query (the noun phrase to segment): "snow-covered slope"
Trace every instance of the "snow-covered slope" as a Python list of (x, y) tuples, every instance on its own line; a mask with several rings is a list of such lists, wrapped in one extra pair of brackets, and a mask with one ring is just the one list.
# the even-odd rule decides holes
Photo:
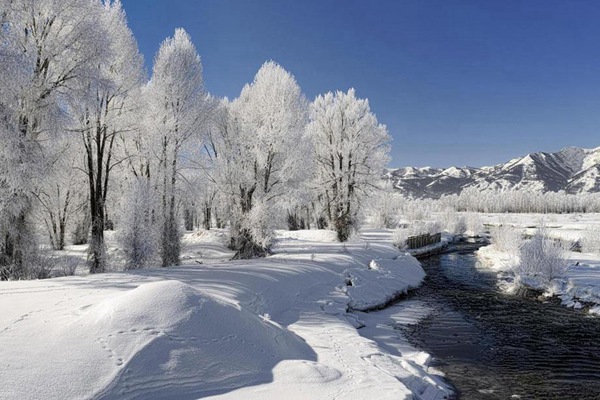
[(412, 167), (388, 170), (386, 177), (394, 182), (395, 187), (400, 191), (412, 197), (425, 197), (438, 198), (444, 195), (460, 193), (464, 188), (473, 187), (483, 190), (503, 191), (508, 190), (528, 190), (540, 192), (563, 190), (568, 193), (600, 192), (600, 148), (592, 149), (584, 149), (573, 147), (569, 147), (555, 153), (538, 152), (526, 155), (495, 166), (478, 168), (466, 167), (451, 167), (446, 169), (424, 168), (416, 168)]
[(265, 259), (225, 262), (212, 262), (228, 251), (206, 235), (188, 236), (185, 263), (178, 267), (32, 281), (0, 282), (0, 399), (185, 399), (209, 397), (223, 399), (396, 399), (401, 398), (442, 399), (450, 393), (434, 369), (428, 367), (429, 357), (404, 343), (392, 354), (377, 342), (381, 328), (373, 325), (365, 337), (356, 328), (367, 324), (355, 310), (364, 310), (381, 305), (421, 283), (425, 273), (414, 258), (375, 238), (345, 244), (333, 243), (334, 232), (322, 231), (281, 232), (274, 255)]

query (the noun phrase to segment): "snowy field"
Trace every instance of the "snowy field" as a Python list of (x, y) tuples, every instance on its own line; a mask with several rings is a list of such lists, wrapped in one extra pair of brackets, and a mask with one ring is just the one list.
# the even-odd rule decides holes
[[(589, 313), (600, 314), (600, 251), (586, 252), (585, 245), (583, 252), (565, 251), (568, 266), (566, 271), (547, 285), (541, 285), (533, 281), (527, 282), (531, 285), (544, 290), (546, 295), (560, 297), (564, 305), (570, 307), (581, 308), (587, 304)], [(561, 240), (567, 245), (576, 242), (585, 242), (586, 238), (598, 237), (600, 233), (600, 214), (481, 214), (482, 222), (487, 225), (509, 225), (527, 235), (533, 235), (542, 220), (552, 237)], [(502, 273), (510, 269), (517, 262), (512, 255), (499, 251), (493, 245), (478, 250), (479, 258), (486, 266), (496, 269)], [(510, 284), (505, 289), (511, 290)]]
[[(425, 305), (412, 301), (401, 302), (382, 311), (366, 313), (359, 311), (378, 307), (421, 283), (424, 273), (417, 260), (389, 245), (389, 232), (367, 231), (361, 239), (344, 244), (334, 242), (335, 233), (327, 231), (279, 232), (274, 255), (264, 259), (225, 262), (232, 254), (223, 246), (224, 232), (186, 234), (182, 265), (177, 267), (68, 277), (47, 280), (0, 282), (0, 399), (58, 399), (97, 398), (150, 399), (167, 398), (280, 399), (284, 393), (286, 399), (440, 399), (449, 393), (436, 370), (428, 367), (429, 356), (412, 348), (391, 325), (415, 323), (429, 312)], [(81, 249), (70, 248), (73, 258)]]

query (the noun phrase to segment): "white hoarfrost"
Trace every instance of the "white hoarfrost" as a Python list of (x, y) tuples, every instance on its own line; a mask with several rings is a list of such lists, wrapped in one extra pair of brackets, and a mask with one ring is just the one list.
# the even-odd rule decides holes
[[(396, 323), (413, 323), (429, 311), (418, 303), (393, 306), (385, 316), (375, 313), (363, 314), (351, 310), (377, 307), (422, 282), (424, 273), (415, 259), (380, 241), (357, 241), (344, 244), (318, 241), (308, 231), (291, 233), (279, 232), (274, 256), (263, 259), (201, 265), (191, 258), (182, 266), (165, 269), (60, 278), (48, 281), (12, 281), (0, 283), (0, 346), (2, 353), (1, 381), (0, 398), (7, 399), (121, 398), (126, 399), (187, 398), (210, 397), (225, 399), (278, 399), (337, 398), (352, 399), (443, 398), (450, 393), (438, 373), (428, 366), (429, 356), (414, 349), (390, 327)], [(216, 260), (218, 251), (228, 254), (215, 235), (194, 235), (185, 254), (200, 254)]]
[(160, 238), (160, 253), (162, 266), (177, 265), (180, 255), (180, 240), (178, 210), (181, 193), (182, 172), (190, 163), (189, 159), (200, 146), (200, 133), (206, 126), (212, 112), (212, 103), (205, 92), (200, 58), (190, 36), (180, 28), (175, 30), (173, 37), (165, 39), (156, 55), (151, 79), (147, 87), (150, 131), (155, 157), (156, 167), (153, 174), (159, 177), (156, 183), (161, 201), (159, 210)]
[(311, 169), (311, 160), (305, 156), (310, 153), (310, 143), (305, 136), (304, 131), (308, 116), (307, 102), (293, 75), (273, 61), (267, 61), (258, 71), (252, 83), (245, 85), (238, 98), (230, 102), (225, 100), (220, 103), (213, 118), (213, 126), (208, 136), (207, 153), (209, 160), (206, 170), (211, 180), (215, 182), (230, 207), (233, 242), (240, 258), (247, 258), (261, 252), (271, 243), (273, 226), (279, 226), (287, 204), (294, 201), (300, 187)]
[(314, 144), (315, 167), (313, 184), (318, 190), (326, 218), (331, 226), (336, 230), (340, 241), (346, 241), (357, 226), (357, 215), (366, 194), (374, 189), (388, 160), (390, 137), (385, 126), (379, 123), (375, 115), (371, 112), (368, 100), (357, 98), (353, 88), (346, 93), (339, 91), (318, 96), (311, 105), (310, 122), (307, 127), (308, 135)]

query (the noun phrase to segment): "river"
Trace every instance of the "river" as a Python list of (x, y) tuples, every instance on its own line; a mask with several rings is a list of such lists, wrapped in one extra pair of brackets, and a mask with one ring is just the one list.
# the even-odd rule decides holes
[(561, 306), (554, 300), (542, 301), (532, 296), (521, 297), (502, 293), (497, 289), (495, 272), (480, 266), (472, 249), (429, 257), (420, 261), (428, 275), (422, 287), (408, 297), (424, 302), (434, 309), (433, 313), (416, 325), (398, 326), (412, 344), (431, 354), (434, 358), (433, 365), (444, 372), (460, 399), (600, 399), (600, 319)]

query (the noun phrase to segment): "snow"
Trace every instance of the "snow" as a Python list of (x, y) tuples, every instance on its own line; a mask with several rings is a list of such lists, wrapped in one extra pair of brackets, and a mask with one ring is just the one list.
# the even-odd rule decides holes
[(449, 167), (441, 172), (442, 175), (446, 175), (450, 177), (458, 178), (462, 178), (471, 176), (471, 171), (470, 171), (466, 168)]
[[(423, 302), (412, 300), (407, 300), (394, 305), (376, 313), (358, 313), (360, 319), (365, 322), (365, 327), (359, 330), (360, 335), (375, 341), (390, 355), (390, 362), (400, 363), (407, 374), (402, 377), (412, 391), (421, 398), (441, 398), (452, 393), (445, 383), (440, 379), (441, 373), (429, 365), (432, 356), (424, 352), (415, 350), (395, 327), (413, 325), (431, 314), (434, 310)], [(420, 379), (411, 379), (410, 374), (416, 375)], [(429, 376), (423, 373), (429, 371)]]
[(584, 149), (586, 156), (584, 159), (583, 164), (581, 169), (584, 170), (591, 168), (596, 165), (600, 164), (600, 147), (592, 149)]
[(576, 184), (579, 188), (580, 193), (590, 192), (594, 192), (596, 191), (598, 179), (600, 175), (600, 171), (598, 169), (599, 165), (594, 165), (580, 173), (570, 181), (572, 185)]
[[(582, 308), (582, 303), (589, 305), (588, 312), (592, 314), (600, 314), (600, 254), (566, 251), (565, 254), (568, 264), (566, 272), (546, 285), (531, 279), (524, 281), (527, 285), (544, 291), (546, 296), (558, 296), (566, 307)], [(568, 243), (580, 240), (588, 231), (596, 229), (600, 220), (600, 215), (591, 213), (587, 214), (482, 214), (483, 222), (489, 225), (506, 224), (511, 225), (529, 235), (533, 234), (540, 222), (544, 221), (551, 237), (562, 240)], [(516, 264), (517, 260), (515, 256), (508, 253), (497, 251), (493, 245), (481, 248), (478, 252), (478, 257), (486, 267), (492, 268), (500, 272), (503, 277)], [(502, 282), (501, 287), (508, 291), (514, 291), (516, 287), (510, 282)]]
[[(363, 311), (378, 307), (391, 301), (400, 294), (405, 294), (409, 289), (418, 287), (426, 275), (420, 265), (412, 256), (405, 254), (393, 259), (384, 259), (372, 260), (367, 268), (363, 267), (351, 268), (346, 270), (346, 281), (350, 282), (352, 286), (347, 286), (343, 289), (350, 299), (348, 304), (351, 309)], [(399, 292), (398, 287), (404, 288)]]
[(11, 383), (0, 387), (0, 399), (124, 398), (162, 398), (277, 399), (336, 398), (353, 399), (442, 398), (449, 393), (438, 371), (429, 366), (429, 356), (414, 349), (391, 326), (397, 323), (414, 323), (427, 314), (427, 306), (404, 301), (381, 312), (363, 313), (354, 310), (378, 307), (421, 283), (424, 273), (414, 258), (397, 250), (386, 241), (390, 233), (367, 232), (363, 237), (345, 244), (333, 242), (329, 231), (299, 232), (279, 232), (273, 256), (263, 259), (239, 261), (222, 261), (229, 252), (223, 245), (227, 239), (218, 231), (186, 234), (183, 265), (170, 268), (60, 278), (40, 281), (12, 281), (0, 283), (0, 342), (1, 356), (0, 381)]
[(574, 174), (583, 169), (587, 169), (587, 167), (583, 168), (585, 162), (589, 162), (591, 157), (585, 157), (593, 151), (575, 147), (566, 147), (562, 149), (557, 153), (561, 158), (564, 164), (571, 172), (573, 174)]

